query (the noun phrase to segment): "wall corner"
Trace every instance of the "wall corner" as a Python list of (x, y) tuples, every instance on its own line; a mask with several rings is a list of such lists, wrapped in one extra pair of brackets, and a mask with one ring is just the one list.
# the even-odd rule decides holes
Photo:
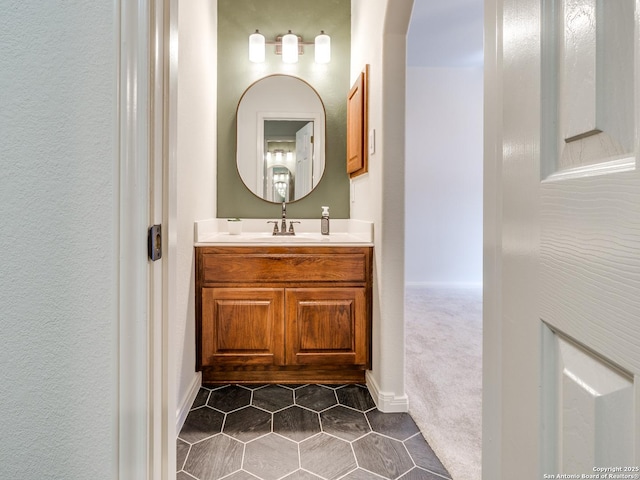
[(366, 371), (366, 385), (378, 409), (379, 410), (384, 413), (401, 413), (408, 412), (409, 404), (409, 400), (406, 394), (399, 395), (394, 392), (385, 392), (381, 391), (376, 379), (371, 371)]

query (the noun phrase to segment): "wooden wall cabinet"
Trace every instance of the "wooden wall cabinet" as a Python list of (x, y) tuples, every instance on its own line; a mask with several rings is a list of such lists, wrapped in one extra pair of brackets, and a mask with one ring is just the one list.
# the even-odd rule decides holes
[(351, 178), (368, 172), (368, 90), (369, 64), (365, 68), (361, 73), (350, 90), (347, 100), (347, 172)]
[(340, 383), (363, 382), (365, 370), (371, 367), (371, 273), (372, 247), (196, 247), (196, 310), (197, 368), (203, 372), (203, 383)]

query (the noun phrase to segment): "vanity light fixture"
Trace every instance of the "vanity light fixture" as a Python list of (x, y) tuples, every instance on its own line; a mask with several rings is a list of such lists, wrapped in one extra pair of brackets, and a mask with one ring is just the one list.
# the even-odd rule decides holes
[(264, 37), (257, 28), (255, 32), (249, 36), (249, 61), (256, 63), (261, 63), (265, 61), (265, 48), (266, 44), (275, 45), (275, 53), (282, 56), (283, 63), (297, 63), (299, 55), (304, 54), (304, 45), (315, 45), (315, 62), (319, 64), (325, 64), (330, 62), (330, 50), (331, 46), (330, 37), (322, 30), (318, 36), (316, 36), (314, 42), (304, 42), (301, 36), (296, 35), (289, 30), (287, 34), (277, 37), (274, 42), (266, 42)]
[(251, 62), (257, 63), (261, 63), (265, 61), (265, 37), (261, 34), (257, 28), (255, 32), (249, 36), (249, 58)]
[(320, 64), (325, 64), (330, 62), (331, 53), (330, 50), (330, 39), (329, 35), (325, 34), (324, 30), (321, 30), (321, 34), (315, 37), (315, 63)]
[(272, 160), (275, 165), (292, 164), (294, 156), (292, 151), (285, 151), (281, 149), (276, 149), (272, 151), (267, 151), (265, 155), (265, 159), (268, 165), (272, 165)]
[(282, 37), (282, 59), (283, 63), (291, 64), (298, 62), (298, 36), (294, 34), (293, 35), (290, 29), (287, 34)]

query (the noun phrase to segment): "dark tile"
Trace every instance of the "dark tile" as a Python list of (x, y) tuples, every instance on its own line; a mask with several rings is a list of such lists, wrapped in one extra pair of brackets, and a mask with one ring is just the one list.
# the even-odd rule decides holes
[(370, 432), (370, 428), (364, 413), (339, 405), (319, 413), (323, 431), (349, 441), (354, 440)]
[(212, 391), (209, 398), (208, 405), (224, 412), (229, 412), (250, 405), (252, 392), (246, 388), (236, 385), (229, 385), (217, 390)]
[(243, 465), (243, 469), (250, 473), (254, 474), (265, 480), (276, 480), (284, 476), (293, 472), (299, 468), (299, 464), (298, 447), (296, 443), (279, 436), (272, 433), (271, 434), (250, 442), (246, 444)]
[(183, 440), (190, 443), (196, 442), (213, 435), (221, 432), (224, 416), (223, 414), (210, 408), (205, 406), (197, 409), (191, 410), (188, 414), (179, 436)]
[[(223, 477), (227, 480), (317, 480), (321, 479), (372, 480), (395, 478), (402, 480), (439, 480), (451, 478), (420, 433), (408, 414), (384, 414), (374, 409), (375, 405), (364, 385), (302, 385), (232, 385), (200, 389), (177, 442), (177, 480), (211, 480)], [(245, 458), (246, 466), (242, 469), (242, 455), (245, 448), (249, 453)], [(369, 433), (369, 423), (374, 431), (382, 434)], [(404, 440), (404, 445), (393, 439)]]
[(176, 463), (177, 471), (182, 470), (185, 460), (189, 451), (190, 445), (182, 440), (178, 438), (176, 444)]
[(301, 441), (321, 432), (318, 414), (309, 410), (297, 406), (293, 406), (273, 414), (273, 431), (290, 439), (296, 441)]
[(418, 466), (449, 478), (450, 476), (448, 472), (421, 434), (418, 434), (404, 442), (405, 445), (415, 464)]
[(223, 432), (241, 441), (246, 442), (254, 439), (271, 432), (272, 418), (271, 414), (253, 407), (246, 407), (228, 414), (224, 425)]
[(308, 384), (283, 384), (281, 386), (295, 390)]
[(262, 408), (271, 412), (277, 411), (287, 407), (293, 405), (293, 390), (277, 385), (270, 385), (254, 391), (252, 405)]
[(371, 433), (351, 443), (359, 465), (362, 468), (380, 475), (386, 478), (395, 479), (409, 471), (414, 465), (402, 442), (373, 433)]
[(191, 407), (192, 409), (200, 407), (206, 405), (209, 395), (211, 391), (209, 389), (201, 387), (198, 392), (194, 401)]
[(341, 478), (341, 480), (380, 480), (384, 477), (381, 477), (365, 470), (359, 468)]
[(365, 413), (373, 431), (389, 436), (398, 440), (404, 441), (419, 432), (419, 429), (408, 413), (384, 413), (376, 409)]
[(402, 476), (399, 480), (445, 480), (443, 477), (422, 469), (418, 467), (416, 467), (410, 471), (406, 474)]
[(243, 470), (240, 471), (235, 473), (225, 478), (224, 480), (261, 480), (257, 477)]
[(297, 471), (283, 478), (285, 479), (282, 480), (323, 480), (319, 477), (315, 475), (305, 471), (301, 470), (297, 470)]
[(322, 433), (300, 443), (300, 466), (306, 470), (324, 478), (331, 480), (338, 478), (356, 468), (356, 462), (352, 450), (347, 442)]
[(329, 407), (337, 404), (335, 390), (318, 385), (307, 385), (295, 391), (295, 403), (317, 411), (321, 411)]
[(248, 389), (252, 390), (256, 390), (265, 386), (270, 385), (268, 384), (242, 384), (242, 386)]
[(336, 393), (339, 403), (362, 411), (367, 411), (375, 407), (375, 404), (368, 391), (365, 387), (358, 385), (348, 385), (336, 390)]
[(196, 478), (184, 472), (178, 472), (176, 475), (176, 480), (193, 480)]
[(219, 434), (215, 436), (198, 443), (192, 445), (183, 470), (200, 480), (215, 480), (234, 472), (240, 469), (242, 464), (243, 444), (223, 434)]

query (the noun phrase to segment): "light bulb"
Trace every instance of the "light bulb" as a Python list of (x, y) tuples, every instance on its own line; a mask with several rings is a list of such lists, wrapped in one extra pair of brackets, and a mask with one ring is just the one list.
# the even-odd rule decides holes
[(284, 63), (297, 63), (298, 59), (298, 39), (297, 35), (291, 33), (290, 29), (287, 34), (282, 37), (282, 59)]
[(320, 64), (325, 64), (330, 62), (331, 54), (331, 50), (330, 45), (331, 43), (329, 35), (325, 34), (323, 30), (319, 35), (315, 37), (315, 63)]
[(256, 29), (255, 33), (251, 34), (249, 37), (249, 61), (256, 63), (261, 63), (265, 61), (265, 37)]

